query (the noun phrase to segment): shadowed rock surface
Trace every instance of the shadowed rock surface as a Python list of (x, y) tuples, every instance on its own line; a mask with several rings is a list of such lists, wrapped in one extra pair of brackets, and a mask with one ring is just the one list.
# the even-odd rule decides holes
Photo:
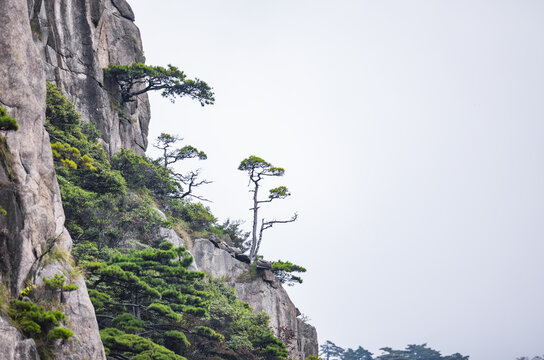
[[(6, 133), (8, 148), (2, 148), (3, 159), (0, 163), (0, 199), (8, 215), (0, 216), (0, 249), (1, 253), (0, 282), (6, 286), (12, 299), (23, 289), (26, 280), (34, 277), (36, 272), (50, 274), (71, 271), (70, 265), (58, 262), (51, 264), (49, 269), (40, 267), (40, 258), (54, 242), (59, 249), (70, 253), (72, 241), (64, 226), (65, 219), (54, 169), (49, 137), (44, 127), (45, 117), (45, 78), (44, 65), (32, 38), (26, 0), (1, 0), (0, 12), (6, 14), (0, 26), (0, 102), (18, 122), (20, 130)], [(77, 281), (79, 289), (72, 293), (66, 303), (67, 320), (71, 325), (75, 337), (58, 345), (56, 359), (105, 359), (105, 356), (92, 306), (82, 279)], [(32, 341), (25, 338), (2, 318), (2, 345), (0, 349), (0, 358), (8, 360), (15, 359), (36, 359), (37, 355)]]

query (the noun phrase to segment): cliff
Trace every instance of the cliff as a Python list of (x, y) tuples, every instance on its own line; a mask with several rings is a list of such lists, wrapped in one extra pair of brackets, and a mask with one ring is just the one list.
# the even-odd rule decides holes
[(192, 242), (191, 250), (197, 269), (224, 280), (235, 288), (237, 296), (240, 300), (246, 302), (256, 311), (264, 312), (270, 315), (271, 323), (276, 335), (286, 343), (291, 358), (304, 359), (309, 356), (318, 356), (318, 342), (316, 329), (299, 318), (300, 313), (291, 300), (282, 285), (270, 270), (269, 264), (263, 261), (258, 263), (254, 274), (251, 273), (251, 268), (237, 250), (218, 240), (197, 239)]
[[(71, 267), (68, 262), (57, 261), (42, 267), (42, 256), (53, 246), (70, 253), (72, 241), (64, 226), (64, 215), (53, 163), (48, 134), (44, 129), (45, 113), (45, 78), (44, 65), (32, 37), (27, 2), (23, 0), (1, 0), (0, 11), (6, 15), (0, 25), (0, 102), (19, 123), (19, 131), (1, 134), (8, 139), (2, 146), (2, 154), (0, 164), (0, 201), (7, 214), (0, 217), (0, 282), (13, 299), (25, 286), (26, 280), (39, 279), (56, 271), (70, 272)], [(98, 328), (83, 278), (72, 279), (78, 289), (67, 296), (65, 303), (67, 319), (73, 328), (74, 339), (58, 345), (58, 359), (104, 359), (105, 355), (98, 333)], [(5, 319), (1, 319), (2, 337), (0, 344), (0, 357), (4, 359), (38, 358), (33, 340), (23, 338)]]
[[(55, 342), (55, 359), (106, 359), (98, 331), (98, 326), (83, 278), (75, 275), (69, 258), (43, 261), (53, 249), (70, 254), (73, 241), (64, 224), (65, 218), (54, 168), (49, 136), (45, 129), (45, 80), (55, 82), (73, 103), (85, 122), (93, 122), (102, 133), (102, 142), (110, 156), (124, 147), (142, 155), (146, 150), (150, 110), (147, 94), (139, 95), (136, 101), (122, 104), (116, 101), (116, 88), (104, 80), (102, 69), (110, 64), (126, 64), (145, 61), (139, 31), (134, 22), (134, 15), (126, 0), (0, 0), (0, 11), (6, 15), (0, 26), (0, 103), (19, 124), (19, 131), (0, 131), (0, 160), (0, 204), (7, 214), (0, 217), (0, 284), (1, 298), (15, 298), (30, 283), (43, 284), (42, 277), (49, 278), (58, 273), (64, 273), (78, 289), (65, 294), (63, 307), (74, 336), (71, 340)], [(255, 310), (267, 312), (271, 317), (273, 328), (279, 337), (289, 335), (288, 347), (292, 359), (317, 354), (317, 335), (315, 329), (297, 317), (297, 310), (285, 291), (268, 269), (259, 269), (259, 277), (244, 279), (250, 265), (237, 259), (235, 251), (222, 244), (200, 239), (194, 242), (192, 249), (196, 267), (216, 277), (229, 278), (240, 299), (250, 304)], [(0, 313), (0, 359), (39, 359), (34, 340), (26, 338)], [(164, 229), (179, 245), (182, 241), (172, 230)]]
[(140, 95), (135, 101), (120, 105), (112, 94), (111, 84), (105, 84), (102, 69), (111, 64), (129, 64), (135, 62), (145, 62), (139, 30), (134, 23), (134, 15), (126, 0), (67, 0), (63, 1), (41, 0), (29, 1), (30, 28), (38, 51), (43, 62), (46, 78), (61, 87), (85, 121), (92, 121), (102, 133), (102, 137), (110, 154), (114, 154), (122, 148), (131, 149), (140, 154), (144, 153), (147, 147), (147, 136), (150, 117), (150, 109), (147, 94)]

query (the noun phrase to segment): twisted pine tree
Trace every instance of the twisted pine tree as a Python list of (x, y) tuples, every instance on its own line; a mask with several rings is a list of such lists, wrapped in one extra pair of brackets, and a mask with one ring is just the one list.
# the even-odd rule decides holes
[(210, 201), (193, 193), (195, 187), (211, 183), (211, 181), (199, 179), (200, 170), (192, 171), (185, 173), (180, 173), (172, 170), (169, 166), (185, 159), (197, 158), (200, 160), (206, 160), (207, 156), (205, 152), (201, 151), (190, 145), (175, 149), (175, 144), (183, 140), (180, 136), (161, 133), (153, 146), (162, 151), (162, 156), (155, 162), (164, 164), (164, 168), (171, 172), (174, 178), (179, 183), (181, 183), (186, 186), (184, 188), (178, 187), (173, 197), (180, 199), (191, 197), (205, 201)]
[[(267, 221), (263, 218), (261, 222), (260, 230), (258, 232), (258, 212), (260, 204), (271, 202), (276, 199), (283, 199), (291, 195), (288, 189), (284, 186), (282, 186), (269, 190), (269, 197), (265, 200), (259, 200), (258, 193), (260, 187), (260, 183), (265, 177), (274, 176), (283, 176), (285, 172), (284, 168), (275, 167), (261, 158), (254, 156), (250, 156), (242, 161), (237, 169), (243, 171), (249, 172), (250, 186), (253, 182), (253, 189), (249, 190), (253, 193), (253, 207), (249, 210), (253, 210), (253, 225), (251, 238), (250, 257), (251, 262), (255, 262), (260, 246), (264, 230), (268, 229), (279, 223), (288, 223), (296, 221), (297, 217), (296, 212), (289, 220), (275, 220)], [(257, 231), (259, 235), (257, 237)]]
[(184, 72), (171, 65), (166, 68), (159, 66), (149, 66), (142, 63), (133, 63), (129, 65), (116, 65), (110, 64), (109, 67), (103, 69), (105, 77), (111, 80), (118, 85), (122, 102), (126, 103), (134, 100), (135, 97), (149, 91), (162, 91), (161, 96), (169, 98), (173, 103), (176, 97), (187, 97), (199, 101), (202, 106), (213, 104), (215, 100), (213, 95), (212, 88), (203, 81), (196, 79), (194, 80), (188, 79)]

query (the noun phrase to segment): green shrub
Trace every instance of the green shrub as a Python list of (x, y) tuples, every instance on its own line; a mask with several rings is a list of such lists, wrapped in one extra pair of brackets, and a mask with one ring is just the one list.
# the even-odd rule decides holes
[(113, 168), (120, 171), (123, 176), (126, 180), (130, 188), (135, 189), (145, 188), (150, 190), (152, 194), (158, 197), (164, 197), (175, 192), (178, 186), (172, 179), (172, 175), (170, 171), (162, 166), (147, 158), (139, 155), (130, 150), (123, 149), (118, 153), (112, 157), (111, 162)]
[[(277, 351), (270, 351), (270, 353), (276, 353), (278, 359), (285, 359), (281, 350), (283, 344), (273, 335), (272, 330), (269, 324), (269, 316), (264, 313), (255, 313), (248, 304), (237, 300), (234, 290), (219, 280), (212, 279), (201, 283), (203, 290), (210, 294), (210, 309), (209, 307), (210, 320), (209, 327), (220, 330), (224, 337), (226, 348), (241, 353), (248, 351), (258, 354), (265, 354), (267, 347), (272, 345)], [(260, 335), (266, 334), (264, 338)]]
[(7, 110), (4, 108), (0, 106), (0, 130), (9, 131), (14, 131), (18, 130), (18, 125), (16, 120), (12, 117), (7, 114)]
[(170, 213), (174, 218), (178, 218), (188, 223), (192, 229), (198, 231), (207, 229), (218, 220), (213, 215), (208, 207), (200, 203), (195, 203), (185, 200), (172, 199), (168, 203), (168, 208)]
[(74, 105), (63, 95), (60, 89), (50, 82), (47, 82), (46, 87), (47, 92), (46, 103), (46, 117), (52, 125), (56, 126), (63, 130), (66, 130), (75, 125), (79, 125), (80, 121), (80, 116), (75, 109)]
[(224, 341), (224, 337), (223, 335), (216, 332), (212, 329), (206, 326), (195, 326), (194, 329), (196, 333), (209, 339), (217, 341), (222, 342)]
[(86, 136), (89, 142), (95, 143), (101, 136), (101, 132), (97, 129), (95, 124), (87, 122), (81, 122), (80, 125), (82, 133)]
[(284, 343), (275, 337), (271, 332), (259, 334), (253, 342), (254, 347), (259, 349), (258, 354), (263, 357), (270, 360), (281, 359), (286, 359), (288, 355), (287, 349)]
[(61, 311), (53, 310), (47, 311), (43, 306), (39, 306), (29, 301), (13, 300), (10, 304), (8, 310), (8, 314), (14, 323), (26, 336), (34, 339), (36, 343), (41, 359), (47, 360), (52, 358), (52, 340), (61, 339), (69, 339), (73, 334), (70, 330), (59, 327), (66, 317)]
[(53, 157), (55, 161), (60, 162), (65, 168), (75, 170), (78, 168), (78, 163), (81, 168), (88, 169), (92, 171), (96, 170), (93, 159), (87, 155), (82, 155), (78, 148), (73, 147), (69, 144), (64, 144), (58, 141), (51, 145)]
[(49, 331), (48, 335), (47, 335), (49, 339), (68, 339), (73, 336), (73, 332), (71, 330), (64, 328), (56, 328)]
[(239, 220), (237, 221), (232, 221), (228, 219), (221, 225), (217, 224), (210, 227), (209, 231), (217, 236), (224, 237), (228, 236), (228, 240), (230, 241), (230, 245), (232, 245), (238, 248), (244, 252), (249, 249), (247, 241), (251, 232), (246, 232), (239, 227), (243, 222)]

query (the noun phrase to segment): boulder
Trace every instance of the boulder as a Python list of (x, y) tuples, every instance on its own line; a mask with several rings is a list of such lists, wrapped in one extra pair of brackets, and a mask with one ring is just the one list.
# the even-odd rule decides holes
[(272, 269), (272, 265), (271, 262), (261, 259), (257, 259), (256, 262), (257, 269), (271, 270)]
[(237, 254), (235, 254), (235, 258), (240, 261), (244, 263), (249, 264), (251, 263), (251, 260), (249, 256), (245, 254), (241, 253)]

